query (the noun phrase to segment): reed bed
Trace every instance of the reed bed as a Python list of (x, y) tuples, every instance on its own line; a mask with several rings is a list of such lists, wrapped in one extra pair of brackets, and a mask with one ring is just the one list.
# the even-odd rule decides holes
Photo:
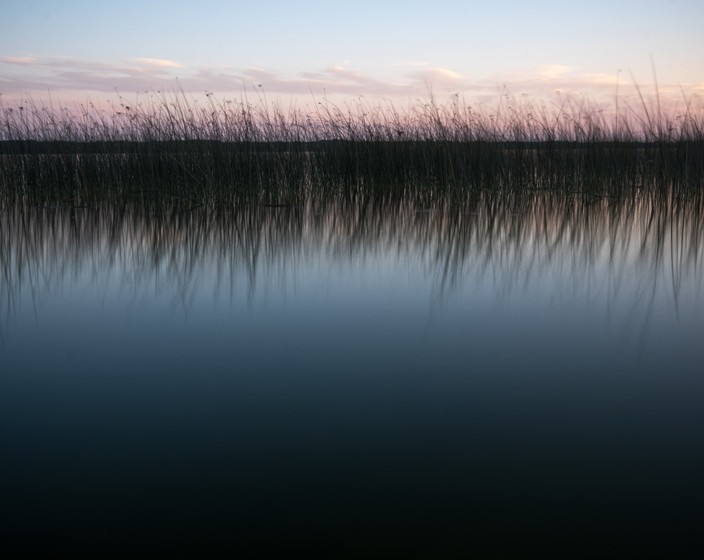
[(536, 106), (504, 96), (492, 111), (473, 108), (456, 97), (446, 105), (430, 100), (400, 112), (391, 102), (374, 106), (360, 102), (339, 106), (326, 100), (313, 102), (314, 109), (284, 108), (269, 102), (262, 92), (255, 99), (221, 100), (209, 93), (203, 103), (174, 92), (148, 95), (130, 104), (122, 98), (107, 111), (92, 105), (57, 108), (31, 99), (13, 106), (0, 105), (0, 188), (5, 198), (27, 197), (45, 200), (63, 200), (75, 205), (102, 197), (185, 198), (201, 203), (229, 203), (243, 193), (273, 204), (294, 200), (318, 187), (333, 192), (371, 191), (413, 195), (462, 193), (468, 190), (513, 189), (620, 192), (644, 187), (701, 189), (704, 176), (704, 112), (685, 97), (684, 112), (671, 116), (641, 99), (641, 107), (607, 111), (591, 103), (567, 99), (554, 107)]

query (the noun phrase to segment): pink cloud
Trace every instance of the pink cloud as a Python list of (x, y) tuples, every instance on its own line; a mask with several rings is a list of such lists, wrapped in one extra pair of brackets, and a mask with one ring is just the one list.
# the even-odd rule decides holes
[(179, 68), (182, 66), (178, 62), (170, 60), (154, 58), (138, 58), (134, 59), (139, 63), (144, 65), (162, 68)]
[(34, 63), (36, 59), (29, 57), (0, 56), (0, 63), (20, 65), (25, 65)]
[[(107, 62), (81, 59), (25, 56), (2, 56), (0, 60), (0, 92), (5, 100), (19, 99), (28, 94), (42, 96), (50, 92), (53, 97), (82, 102), (89, 96), (114, 96), (116, 91), (126, 95), (142, 92), (178, 90), (194, 95), (215, 91), (219, 95), (239, 97), (245, 90), (255, 89), (272, 96), (293, 97), (311, 100), (311, 94), (337, 100), (353, 98), (421, 100), (433, 95), (441, 103), (460, 93), (467, 103), (495, 105), (502, 95), (509, 94), (513, 103), (530, 103), (540, 99), (555, 103), (557, 94), (585, 99), (608, 106), (614, 103), (617, 82), (624, 105), (642, 103), (632, 81), (621, 74), (580, 73), (566, 65), (552, 64), (541, 65), (531, 74), (504, 76), (471, 81), (454, 69), (431, 66), (421, 61), (400, 63), (387, 73), (374, 68), (367, 72), (341, 64), (331, 65), (321, 69), (286, 75), (255, 67), (233, 68), (187, 68), (177, 61), (148, 57), (116, 62)], [(704, 95), (704, 84), (659, 84), (658, 92), (662, 103), (679, 109), (684, 103), (682, 91), (699, 106)], [(641, 94), (653, 99), (655, 93), (650, 86), (641, 85)]]

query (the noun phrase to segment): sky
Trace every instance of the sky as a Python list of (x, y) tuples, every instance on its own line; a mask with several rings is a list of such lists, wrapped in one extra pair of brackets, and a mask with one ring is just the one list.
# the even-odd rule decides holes
[(601, 101), (634, 94), (631, 84), (635, 79), (644, 92), (653, 92), (655, 77), (663, 99), (704, 98), (704, 0), (605, 0), (573, 1), (531, 0), (475, 1), (429, 0), (284, 1), (154, 0), (103, 2), (76, 0), (0, 0), (0, 101), (7, 103), (27, 98), (82, 102), (162, 91), (182, 91), (192, 96), (212, 92), (221, 97), (240, 97), (245, 91), (262, 91), (273, 98), (305, 102), (315, 97), (401, 100), (410, 104), (433, 97), (441, 101), (459, 93), (467, 103), (490, 102), (505, 93), (532, 98), (570, 95)]

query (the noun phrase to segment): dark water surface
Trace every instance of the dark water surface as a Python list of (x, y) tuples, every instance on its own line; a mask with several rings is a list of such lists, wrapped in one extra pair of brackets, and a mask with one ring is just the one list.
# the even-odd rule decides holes
[(533, 550), (567, 556), (656, 550), (685, 555), (698, 537), (704, 518), (704, 210), (703, 197), (667, 197), (642, 193), (624, 199), (548, 193), (482, 194), (466, 201), (422, 204), (406, 201), (317, 198), (296, 206), (185, 207), (181, 205), (5, 208), (0, 216), (0, 418), (3, 531), (19, 546), (95, 546), (98, 552), (138, 542), (155, 547), (204, 550), (209, 546), (320, 550), (330, 557), (397, 553), (502, 555)]

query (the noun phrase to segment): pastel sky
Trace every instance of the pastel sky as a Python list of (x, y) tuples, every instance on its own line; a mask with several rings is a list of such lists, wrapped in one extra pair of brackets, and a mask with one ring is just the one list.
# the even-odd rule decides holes
[(550, 96), (557, 90), (594, 99), (614, 97), (617, 79), (624, 93), (633, 77), (644, 90), (652, 91), (654, 65), (662, 95), (682, 96), (680, 88), (695, 99), (704, 96), (704, 1), (700, 0), (478, 1), (429, 0), (282, 1), (154, 0), (107, 2), (92, 0), (0, 0), (0, 93), (5, 101), (28, 95), (74, 101), (179, 88), (191, 94), (241, 95), (244, 88), (261, 88), (271, 96), (307, 99), (314, 95), (415, 99), (427, 98), (430, 88), (438, 98), (460, 92), (468, 100), (497, 98), (504, 87), (514, 95)]

